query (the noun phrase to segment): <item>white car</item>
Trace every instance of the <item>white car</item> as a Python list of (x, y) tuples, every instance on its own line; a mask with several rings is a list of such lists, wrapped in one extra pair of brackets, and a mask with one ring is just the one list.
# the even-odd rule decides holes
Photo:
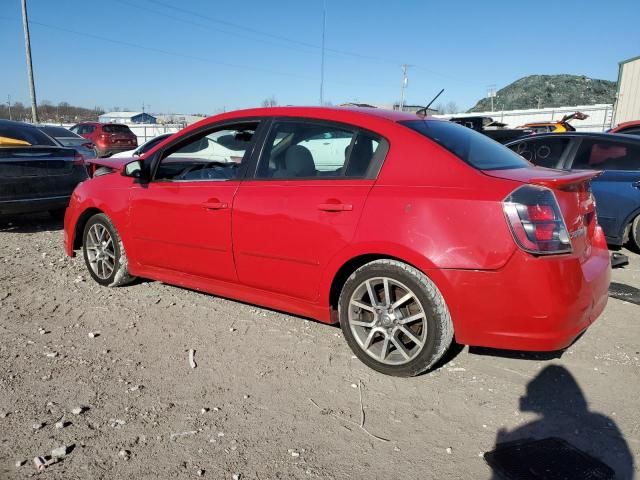
[(149, 150), (156, 145), (173, 134), (174, 133), (165, 133), (151, 139), (146, 142), (135, 149), (121, 152), (113, 154), (110, 158), (115, 158), (136, 157)]

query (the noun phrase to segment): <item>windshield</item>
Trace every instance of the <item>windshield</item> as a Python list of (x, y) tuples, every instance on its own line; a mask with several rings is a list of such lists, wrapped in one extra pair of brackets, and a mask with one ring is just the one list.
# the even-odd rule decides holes
[(531, 166), (528, 162), (521, 157), (499, 143), (482, 134), (452, 122), (428, 120), (408, 120), (400, 123), (434, 141), (451, 152), (470, 165), (480, 170), (493, 170), (523, 168)]

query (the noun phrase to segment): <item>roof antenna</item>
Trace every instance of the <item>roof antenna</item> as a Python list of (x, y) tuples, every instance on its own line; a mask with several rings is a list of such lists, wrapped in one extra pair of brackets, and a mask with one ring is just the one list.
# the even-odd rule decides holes
[(416, 112), (417, 115), (426, 117), (428, 113), (428, 109), (439, 96), (443, 93), (445, 89), (444, 88), (440, 90), (440, 91), (428, 104), (427, 106), (417, 111)]

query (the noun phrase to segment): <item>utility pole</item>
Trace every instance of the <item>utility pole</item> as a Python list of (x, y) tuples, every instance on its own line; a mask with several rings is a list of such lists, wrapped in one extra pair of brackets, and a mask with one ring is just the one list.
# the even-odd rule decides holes
[(25, 40), (26, 58), (28, 73), (32, 112), (32, 123), (38, 123), (37, 106), (32, 64), (31, 51), (29, 28), (27, 11), (26, 0), (21, 0), (22, 8), (22, 12), (24, 35)]
[(404, 101), (404, 91), (408, 84), (408, 81), (407, 70), (410, 65), (405, 64), (401, 65), (401, 66), (403, 74), (402, 75), (401, 89), (401, 93), (399, 105), (399, 111), (403, 111)]
[(8, 99), (8, 106), (9, 120), (12, 120), (11, 105), (11, 98), (10, 93), (7, 97)]
[(494, 99), (497, 95), (496, 92), (495, 85), (490, 85), (488, 89), (488, 91), (487, 95), (490, 99), (491, 103), (491, 112), (495, 111), (494, 110)]
[(326, 0), (325, 0), (323, 8), (322, 27), (321, 57), (320, 87), (320, 106), (323, 106), (324, 102), (323, 90), (324, 84), (324, 73), (325, 51), (325, 41), (326, 19)]

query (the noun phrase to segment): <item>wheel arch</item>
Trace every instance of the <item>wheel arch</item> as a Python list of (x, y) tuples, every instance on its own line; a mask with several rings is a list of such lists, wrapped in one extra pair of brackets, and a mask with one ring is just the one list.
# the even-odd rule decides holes
[(404, 247), (387, 245), (387, 246), (378, 245), (377, 248), (365, 248), (351, 249), (332, 262), (332, 268), (327, 269), (330, 273), (326, 275), (321, 288), (321, 302), (327, 304), (331, 313), (331, 322), (336, 324), (338, 301), (342, 287), (350, 275), (356, 270), (366, 264), (376, 260), (386, 259), (399, 261), (405, 263), (427, 275), (438, 285), (438, 279), (432, 279), (435, 266), (425, 257)]
[(100, 213), (104, 214), (105, 212), (95, 207), (90, 207), (83, 211), (78, 218), (74, 228), (73, 247), (74, 250), (80, 249), (82, 246), (83, 238), (83, 233), (85, 226), (89, 219), (95, 215)]

